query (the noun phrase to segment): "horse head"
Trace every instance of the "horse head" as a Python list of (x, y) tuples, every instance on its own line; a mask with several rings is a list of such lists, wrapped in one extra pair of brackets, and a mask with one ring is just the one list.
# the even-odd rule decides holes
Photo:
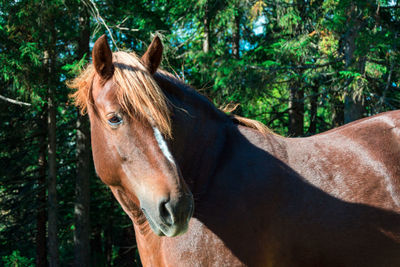
[(175, 236), (183, 233), (187, 230), (189, 221), (193, 213), (194, 206), (193, 197), (182, 177), (179, 167), (169, 149), (167, 142), (171, 135), (168, 101), (152, 77), (161, 62), (163, 47), (159, 38), (155, 37), (145, 54), (140, 59), (132, 54), (121, 52), (112, 53), (104, 35), (96, 41), (92, 51), (93, 63), (91, 67), (93, 71), (90, 88), (87, 92), (88, 100), (87, 108), (91, 124), (91, 139), (94, 163), (97, 173), (103, 182), (108, 185), (127, 214), (134, 220), (136, 210), (142, 210), (154, 233), (158, 235)]

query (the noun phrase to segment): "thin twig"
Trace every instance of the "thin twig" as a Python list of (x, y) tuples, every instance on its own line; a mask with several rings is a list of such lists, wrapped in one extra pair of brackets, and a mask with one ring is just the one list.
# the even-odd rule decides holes
[(110, 26), (111, 28), (115, 28), (121, 31), (129, 31), (136, 32), (140, 30), (138, 29), (134, 29), (126, 27), (122, 27), (121, 25), (125, 23), (129, 18), (129, 16), (126, 17), (118, 24), (114, 26)]
[(118, 26), (112, 26), (112, 27), (117, 29), (121, 31), (129, 31), (136, 32), (140, 30), (138, 29), (133, 29), (125, 27), (121, 27), (117, 25)]
[(31, 106), (31, 104), (29, 103), (24, 102), (8, 98), (1, 95), (0, 94), (0, 99), (1, 99), (7, 102), (21, 106)]

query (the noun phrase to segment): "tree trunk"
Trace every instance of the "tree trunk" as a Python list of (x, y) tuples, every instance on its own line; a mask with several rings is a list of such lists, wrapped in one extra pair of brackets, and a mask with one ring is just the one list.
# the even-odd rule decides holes
[[(49, 78), (50, 81), (48, 85), (48, 115), (47, 119), (48, 133), (48, 168), (49, 166), (48, 175), (48, 239), (49, 263), (50, 267), (54, 267), (59, 266), (58, 240), (57, 221), (57, 206), (58, 206), (56, 189), (57, 179), (56, 152), (56, 115), (54, 86)], [(54, 60), (54, 56), (49, 57), (49, 52), (45, 50), (45, 64), (48, 65), (48, 74), (51, 78), (53, 74), (52, 61)]]
[(355, 99), (351, 96), (347, 95), (345, 98), (344, 109), (344, 123), (348, 123), (362, 118), (363, 117), (364, 109), (363, 103), (361, 99)]
[(135, 237), (134, 228), (130, 225), (126, 226), (123, 230), (123, 235), (122, 239), (120, 239), (118, 244), (119, 246), (118, 254), (115, 260), (115, 266), (132, 266), (132, 267), (136, 266), (135, 257), (136, 248), (135, 241), (134, 243)]
[[(113, 224), (113, 216), (110, 215), (108, 218), (106, 227), (104, 231), (105, 241), (104, 248), (105, 246), (104, 252), (105, 250), (106, 260), (107, 266), (111, 266), (112, 262), (113, 238), (112, 232)], [(114, 210), (115, 206), (114, 208), (115, 200), (114, 198), (111, 194), (112, 199), (110, 199), (110, 210)]]
[[(362, 92), (361, 91), (361, 95), (355, 97), (351, 94), (346, 95), (344, 107), (345, 107), (344, 122), (347, 123), (363, 118), (364, 112), (365, 110), (363, 100)], [(364, 75), (365, 70), (366, 58), (365, 57), (361, 57), (359, 61), (358, 71), (363, 75)]]
[[(112, 251), (113, 246), (112, 239), (112, 225), (109, 224), (104, 231), (104, 239), (105, 237), (104, 246), (104, 251), (106, 258), (106, 262), (107, 266), (111, 266), (112, 264), (112, 256), (113, 249)], [(111, 215), (110, 217), (112, 217)]]
[(290, 89), (289, 106), (289, 125), (288, 130), (290, 136), (303, 136), (304, 134), (304, 90), (299, 88), (298, 89), (298, 84), (295, 80)]
[(74, 237), (75, 251), (75, 266), (88, 266), (90, 262), (90, 244), (89, 240), (90, 228), (89, 210), (90, 202), (90, 185), (89, 181), (90, 173), (90, 159), (89, 132), (87, 118), (78, 114), (76, 128), (77, 126), (76, 145), (77, 166), (76, 185), (75, 190), (76, 198), (74, 211), (75, 227)]
[[(354, 24), (346, 33), (343, 39), (343, 48), (345, 60), (345, 68), (349, 69), (353, 66), (355, 61), (354, 57), (354, 53), (356, 48), (356, 43), (355, 43), (359, 30), (361, 26), (361, 20), (357, 14), (358, 10), (355, 4), (352, 4), (351, 9), (351, 18), (354, 22)], [(351, 93), (349, 89), (345, 97), (344, 110), (344, 123), (348, 123), (355, 120), (359, 119), (363, 117), (364, 108), (363, 103), (362, 96), (358, 97), (354, 97), (352, 91)], [(365, 66), (365, 61), (364, 66), (360, 66), (359, 68), (360, 74)], [(353, 78), (348, 78), (347, 85), (351, 83)]]
[(49, 167), (48, 176), (48, 227), (49, 249), (49, 262), (51, 267), (59, 265), (58, 256), (58, 247), (57, 224), (57, 195), (56, 188), (57, 178), (56, 155), (56, 110), (54, 104), (54, 94), (52, 86), (49, 86), (48, 111), (48, 135), (49, 139), (48, 146), (48, 163)]
[(310, 111), (310, 125), (308, 131), (309, 134), (316, 134), (317, 130), (317, 115), (318, 101), (319, 85), (318, 83), (313, 86), (312, 87), (312, 95), (310, 100), (311, 104)]
[(210, 49), (210, 22), (209, 5), (209, 1), (206, 1), (205, 6), (205, 11), (203, 21), (204, 31), (203, 50), (204, 53), (208, 53)]
[[(37, 215), (36, 236), (36, 267), (43, 267), (47, 266), (46, 229), (47, 218), (46, 213), (46, 170), (47, 166), (46, 159), (46, 134), (44, 133), (40, 135), (39, 140), (40, 147), (39, 152), (38, 164), (39, 168), (38, 185), (37, 203), (38, 207)], [(46, 128), (46, 114), (41, 114), (39, 121), (39, 132)]]
[[(299, 80), (302, 75), (302, 71), (297, 69), (296, 74), (297, 75), (293, 78), (293, 82), (290, 83), (289, 110), (289, 123), (288, 128), (289, 136), (297, 137), (304, 135), (304, 89), (301, 88), (301, 81)], [(305, 18), (305, 0), (297, 1), (294, 2), (301, 18)], [(296, 35), (302, 34), (302, 29), (299, 25), (295, 28), (295, 32), (291, 33), (294, 39)], [(300, 59), (298, 63), (302, 64), (303, 59)], [(299, 59), (292, 58), (296, 61)]]
[(335, 128), (340, 126), (344, 124), (344, 105), (343, 101), (341, 101), (339, 96), (334, 94), (332, 96), (333, 101), (332, 113), (332, 128)]
[(238, 9), (237, 12), (234, 18), (234, 26), (232, 39), (232, 53), (234, 58), (239, 59), (240, 53), (239, 55), (240, 47), (240, 21), (241, 17)]
[(91, 266), (101, 266), (102, 264), (105, 260), (104, 253), (102, 247), (102, 239), (101, 232), (102, 226), (100, 225), (94, 225), (92, 229), (91, 228), (91, 233), (92, 237), (90, 241), (90, 247), (92, 256), (91, 259)]
[[(77, 169), (75, 193), (76, 197), (74, 212), (75, 226), (74, 236), (75, 252), (75, 266), (90, 266), (90, 244), (89, 240), (90, 230), (90, 218), (89, 214), (90, 198), (90, 170), (89, 166), (91, 165), (90, 148), (90, 140), (88, 120), (86, 116), (81, 116), (78, 111), (76, 126), (77, 131), (76, 136), (76, 145)], [(80, 35), (77, 55), (80, 60), (85, 54), (89, 55), (89, 41), (90, 37), (89, 20), (86, 12), (82, 11), (82, 15), (79, 19), (79, 25)]]
[(59, 266), (59, 262), (57, 216), (58, 203), (57, 200), (57, 191), (56, 187), (57, 181), (56, 150), (56, 102), (55, 93), (57, 77), (55, 68), (56, 64), (56, 49), (55, 51), (57, 37), (56, 36), (56, 30), (54, 26), (54, 18), (50, 17), (47, 21), (50, 30), (49, 35), (49, 41), (47, 44), (47, 49), (44, 53), (44, 65), (47, 70), (47, 101), (47, 119), (48, 141), (48, 179), (47, 183), (48, 189), (48, 241), (49, 263), (49, 267), (55, 267)]

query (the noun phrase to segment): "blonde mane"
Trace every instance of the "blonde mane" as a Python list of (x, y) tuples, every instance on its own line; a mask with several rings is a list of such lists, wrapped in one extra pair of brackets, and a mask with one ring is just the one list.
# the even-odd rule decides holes
[(218, 109), (225, 113), (231, 114), (230, 117), (232, 121), (240, 125), (254, 129), (258, 131), (263, 135), (266, 136), (269, 134), (278, 135), (265, 125), (263, 123), (256, 120), (251, 119), (240, 116), (232, 113), (234, 111), (238, 108), (240, 104), (234, 104), (230, 103)]
[[(169, 103), (165, 96), (151, 75), (143, 65), (135, 53), (119, 52), (113, 53), (114, 73), (112, 79), (117, 85), (116, 93), (117, 99), (123, 110), (129, 116), (147, 122), (151, 125), (157, 127), (164, 136), (172, 139), (171, 130), (171, 125)], [(90, 92), (95, 73), (95, 69), (91, 63), (80, 75), (67, 84), (71, 88), (78, 90), (70, 96), (75, 100), (75, 105), (79, 107), (82, 114), (86, 113), (89, 105), (93, 105), (93, 100)]]
[(239, 124), (240, 125), (254, 129), (258, 131), (263, 135), (266, 136), (269, 134), (278, 135), (265, 125), (261, 122), (236, 115), (232, 115), (231, 117), (233, 121)]

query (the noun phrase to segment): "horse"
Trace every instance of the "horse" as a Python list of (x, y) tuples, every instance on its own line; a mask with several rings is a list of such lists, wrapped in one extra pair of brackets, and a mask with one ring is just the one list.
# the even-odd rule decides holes
[(104, 35), (95, 42), (92, 52), (93, 61), (69, 86), (76, 89), (74, 96), (76, 105), (89, 114), (93, 158), (97, 174), (110, 189), (133, 223), (139, 252), (143, 266), (400, 266), (400, 111), (392, 111), (366, 118), (314, 136), (301, 138), (288, 138), (275, 134), (259, 122), (237, 116), (227, 115), (194, 89), (159, 67), (162, 59), (163, 47), (161, 40), (156, 36), (142, 57), (126, 52), (112, 53)]

